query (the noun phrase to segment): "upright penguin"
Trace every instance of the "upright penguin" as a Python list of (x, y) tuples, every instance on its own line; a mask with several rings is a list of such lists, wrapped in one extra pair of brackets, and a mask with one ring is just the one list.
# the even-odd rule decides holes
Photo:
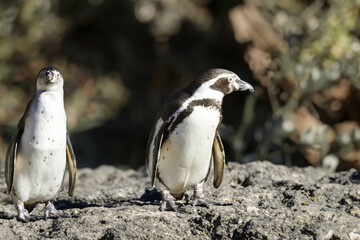
[(56, 217), (60, 214), (55, 208), (52, 201), (54, 200), (61, 186), (67, 163), (69, 171), (69, 189), (68, 193), (71, 197), (75, 192), (76, 174), (76, 162), (73, 150), (66, 128), (66, 117), (63, 98), (63, 77), (57, 69), (52, 67), (48, 67), (40, 70), (37, 80), (36, 91), (34, 96), (27, 105), (24, 115), (19, 122), (15, 133), (11, 141), (6, 155), (5, 170), (7, 189), (10, 194), (18, 212), (17, 218), (21, 221), (27, 222), (32, 218), (29, 214), (38, 203), (45, 203), (45, 211), (44, 215), (45, 221), (49, 216)]
[(167, 208), (178, 211), (178, 209), (174, 202), (174, 198), (181, 198), (186, 190), (193, 188), (192, 205), (202, 205), (209, 206), (203, 195), (203, 185), (209, 174), (211, 167), (211, 161), (214, 165), (214, 180), (213, 184), (215, 188), (219, 187), (223, 179), (225, 157), (222, 143), (217, 128), (222, 119), (221, 107), (224, 96), (234, 91), (254, 90), (252, 86), (239, 78), (237, 75), (230, 71), (223, 69), (210, 69), (197, 77), (192, 83), (182, 90), (178, 92), (167, 100), (161, 109), (150, 135), (148, 143), (146, 162), (148, 171), (151, 178), (151, 184), (157, 188), (162, 194), (162, 202), (160, 208), (161, 212)]

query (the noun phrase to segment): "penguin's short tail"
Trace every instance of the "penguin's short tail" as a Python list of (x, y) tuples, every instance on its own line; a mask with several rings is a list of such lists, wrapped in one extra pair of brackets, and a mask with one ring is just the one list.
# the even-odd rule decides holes
[(33, 203), (25, 203), (24, 206), (26, 210), (27, 210), (30, 214), (39, 202), (35, 202)]

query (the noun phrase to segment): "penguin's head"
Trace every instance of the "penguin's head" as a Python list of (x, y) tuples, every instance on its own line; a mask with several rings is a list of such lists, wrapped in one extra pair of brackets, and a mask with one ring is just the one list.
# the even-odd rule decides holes
[(40, 70), (37, 81), (37, 90), (48, 91), (62, 89), (63, 85), (63, 78), (59, 70), (53, 67), (47, 67)]
[(228, 94), (234, 91), (242, 91), (249, 90), (252, 92), (254, 91), (253, 87), (248, 83), (242, 80), (234, 73), (228, 70), (222, 69), (211, 69), (207, 71), (203, 74), (209, 75), (209, 79), (212, 83), (210, 86), (210, 88), (223, 92), (224, 94)]
[(211, 69), (206, 71), (201, 74), (190, 84), (188, 88), (193, 90), (192, 94), (212, 95), (217, 96), (215, 95), (223, 96), (230, 93), (234, 91), (243, 91), (248, 90), (252, 92), (254, 91), (254, 88), (248, 83), (242, 80), (234, 73), (228, 70), (224, 69)]

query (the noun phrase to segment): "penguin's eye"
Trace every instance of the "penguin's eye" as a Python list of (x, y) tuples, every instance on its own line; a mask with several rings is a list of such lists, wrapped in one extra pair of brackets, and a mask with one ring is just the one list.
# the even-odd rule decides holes
[(232, 75), (229, 77), (228, 78), (228, 82), (231, 83), (232, 83), (237, 80), (237, 77)]

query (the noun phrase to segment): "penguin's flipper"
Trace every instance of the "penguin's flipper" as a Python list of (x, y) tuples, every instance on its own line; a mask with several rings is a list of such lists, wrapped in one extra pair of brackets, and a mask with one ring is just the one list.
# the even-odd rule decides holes
[(68, 195), (72, 197), (75, 191), (76, 179), (76, 170), (77, 172), (76, 164), (76, 160), (75, 156), (70, 139), (68, 133), (66, 133), (66, 138), (67, 136), (66, 143), (66, 155), (67, 165), (69, 172), (69, 186)]
[(168, 127), (171, 124), (168, 122), (164, 122), (158, 131), (155, 137), (154, 138), (154, 149), (152, 154), (152, 158), (150, 162), (152, 163), (151, 182), (151, 186), (154, 186), (155, 178), (157, 174), (158, 164), (160, 156), (160, 151), (163, 143), (164, 135), (166, 134)]
[(23, 127), (22, 129), (19, 125), (14, 135), (11, 140), (10, 144), (7, 151), (5, 162), (5, 173), (8, 193), (11, 193), (13, 188), (13, 183), (15, 168), (18, 147), (19, 145), (21, 136), (23, 132)]
[(216, 131), (213, 146), (212, 152), (214, 167), (214, 174), (213, 187), (218, 188), (221, 184), (223, 180), (224, 175), (225, 161), (225, 154), (222, 142), (218, 131)]
[(7, 185), (7, 189), (8, 193), (11, 193), (13, 188), (13, 181), (15, 170), (15, 165), (17, 156), (18, 146), (19, 146), (21, 137), (24, 131), (26, 118), (27, 118), (31, 104), (33, 100), (33, 98), (32, 98), (27, 105), (24, 114), (18, 123), (16, 131), (10, 143), (6, 154), (5, 163), (5, 176)]

